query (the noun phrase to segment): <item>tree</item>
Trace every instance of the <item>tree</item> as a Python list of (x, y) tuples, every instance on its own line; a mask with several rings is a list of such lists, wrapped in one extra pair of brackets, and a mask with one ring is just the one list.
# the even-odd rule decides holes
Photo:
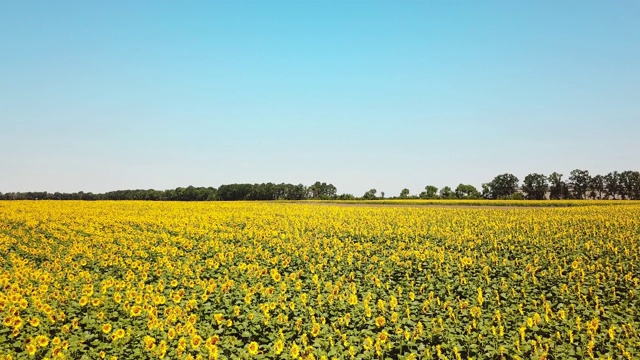
[(632, 171), (628, 170), (620, 173), (620, 187), (622, 190), (623, 195), (623, 199), (627, 198), (632, 200), (636, 200), (640, 199), (640, 172), (636, 171)]
[(617, 171), (613, 171), (604, 176), (605, 197), (615, 199), (621, 196), (620, 189), (621, 191), (620, 180), (620, 175)]
[(309, 192), (309, 197), (315, 199), (321, 199), (325, 200), (335, 198), (337, 195), (337, 190), (335, 186), (331, 184), (327, 184), (325, 181), (321, 183), (318, 181), (312, 185), (308, 188)]
[(459, 184), (455, 190), (455, 197), (459, 199), (476, 199), (480, 197), (480, 193), (473, 185), (465, 184), (461, 184), (463, 183)]
[(384, 199), (385, 197), (385, 192), (383, 191), (381, 191), (381, 198)]
[(423, 199), (433, 199), (437, 197), (438, 189), (437, 187), (430, 185), (425, 186), (425, 191), (421, 192), (419, 196)]
[(410, 192), (409, 189), (405, 188), (401, 191), (399, 198), (404, 199), (408, 198)]
[(450, 199), (454, 198), (455, 195), (451, 188), (448, 186), (444, 186), (440, 191), (440, 197), (443, 199)]
[(370, 189), (369, 191), (365, 192), (365, 193), (362, 198), (366, 200), (372, 200), (376, 199), (375, 193), (376, 195), (377, 191), (376, 189)]
[(490, 184), (488, 183), (484, 183), (483, 182), (482, 187), (481, 197), (485, 199), (491, 199), (491, 191)]
[(558, 200), (561, 199), (566, 198), (567, 192), (568, 194), (568, 189), (566, 185), (562, 179), (563, 174), (560, 174), (554, 171), (548, 178), (550, 186), (549, 191), (550, 189), (550, 199)]
[(571, 171), (569, 179), (569, 184), (572, 189), (573, 196), (577, 199), (585, 199), (591, 180), (591, 178), (587, 170), (574, 169), (576, 170)]
[(533, 173), (526, 176), (524, 180), (522, 190), (527, 194), (526, 199), (542, 200), (546, 198), (546, 192), (548, 191), (549, 187), (546, 176), (542, 174), (537, 173)]
[(605, 191), (605, 181), (603, 176), (601, 175), (597, 175), (592, 177), (589, 186), (590, 193), (589, 196), (593, 199), (602, 199), (604, 191)]
[(488, 196), (489, 198), (494, 199), (507, 198), (516, 192), (519, 183), (519, 179), (512, 174), (506, 173), (497, 176), (489, 183), (487, 184)]

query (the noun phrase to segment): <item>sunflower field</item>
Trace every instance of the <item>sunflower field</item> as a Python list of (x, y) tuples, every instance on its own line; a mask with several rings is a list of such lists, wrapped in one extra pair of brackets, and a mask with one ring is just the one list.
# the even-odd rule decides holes
[(177, 203), (173, 202), (95, 202), (13, 201), (0, 204), (0, 359), (495, 359), (640, 359), (640, 204), (630, 202), (620, 205), (518, 208), (453, 208), (320, 205), (293, 203), (241, 202)]

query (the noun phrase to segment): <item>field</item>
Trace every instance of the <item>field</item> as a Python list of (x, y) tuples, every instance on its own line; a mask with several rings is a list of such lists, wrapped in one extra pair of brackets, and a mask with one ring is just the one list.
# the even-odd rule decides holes
[(92, 202), (14, 201), (0, 204), (0, 359), (94, 359), (201, 358), (226, 359), (525, 359), (640, 358), (640, 204), (635, 202), (591, 203), (568, 207), (482, 208), (411, 206), (337, 206), (295, 203), (237, 202), (188, 203), (150, 202)]

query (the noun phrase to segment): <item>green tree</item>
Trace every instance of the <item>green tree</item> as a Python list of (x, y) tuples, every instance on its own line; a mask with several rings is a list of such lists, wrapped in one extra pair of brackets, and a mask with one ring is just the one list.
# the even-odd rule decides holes
[(449, 186), (444, 186), (440, 191), (440, 197), (443, 199), (451, 199), (455, 197), (455, 194)]
[(519, 179), (512, 174), (506, 173), (497, 176), (489, 183), (487, 184), (488, 190), (488, 197), (492, 199), (508, 198), (516, 192), (519, 184)]
[(410, 192), (409, 189), (405, 188), (401, 191), (399, 198), (404, 199), (408, 198)]
[(605, 197), (614, 199), (618, 198), (621, 194), (620, 193), (621, 186), (620, 185), (620, 175), (617, 171), (613, 171), (604, 176)]
[(459, 184), (455, 190), (455, 197), (459, 199), (476, 199), (480, 197), (480, 193), (473, 185), (465, 184), (461, 184), (463, 183)]
[(569, 184), (572, 190), (574, 198), (578, 199), (582, 199), (586, 198), (587, 193), (591, 180), (591, 178), (587, 170), (574, 169), (576, 170), (571, 171), (569, 179)]
[(369, 191), (365, 192), (365, 193), (362, 198), (366, 200), (372, 200), (376, 199), (376, 195), (377, 191), (376, 189), (370, 189)]
[(537, 173), (533, 173), (528, 175), (524, 178), (522, 190), (527, 194), (525, 199), (536, 200), (542, 200), (546, 198), (546, 192), (548, 191), (549, 187), (546, 176), (542, 174)]
[(425, 191), (421, 192), (419, 196), (423, 199), (433, 199), (437, 197), (438, 192), (438, 188), (434, 186), (430, 185), (425, 186)]
[(563, 174), (561, 174), (554, 172), (548, 176), (548, 180), (550, 185), (549, 189), (550, 193), (550, 199), (556, 200), (566, 198), (566, 194), (568, 193), (568, 189), (566, 185), (562, 179)]
[(603, 195), (605, 191), (605, 181), (603, 176), (601, 175), (596, 175), (591, 178), (591, 180), (589, 186), (590, 193), (589, 196), (593, 199), (602, 199)]
[(620, 173), (620, 186), (622, 190), (623, 195), (623, 199), (627, 199), (636, 200), (640, 199), (640, 172), (634, 171), (628, 170), (630, 171), (624, 171)]

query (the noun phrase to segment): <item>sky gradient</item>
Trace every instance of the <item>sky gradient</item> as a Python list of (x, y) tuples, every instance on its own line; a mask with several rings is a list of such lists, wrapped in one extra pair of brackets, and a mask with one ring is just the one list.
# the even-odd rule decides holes
[(640, 170), (640, 1), (567, 1), (506, 2), (372, 1), (1, 1), (0, 10), (0, 191), (101, 192), (119, 189), (166, 189), (181, 186), (215, 186), (232, 183), (284, 182), (309, 185), (318, 180), (334, 183), (340, 193), (362, 194), (373, 187), (391, 197), (406, 187), (415, 195), (431, 184), (440, 187), (468, 183), (478, 187), (500, 173), (510, 172), (522, 179), (531, 172), (568, 174), (575, 167), (602, 174), (615, 170)]

